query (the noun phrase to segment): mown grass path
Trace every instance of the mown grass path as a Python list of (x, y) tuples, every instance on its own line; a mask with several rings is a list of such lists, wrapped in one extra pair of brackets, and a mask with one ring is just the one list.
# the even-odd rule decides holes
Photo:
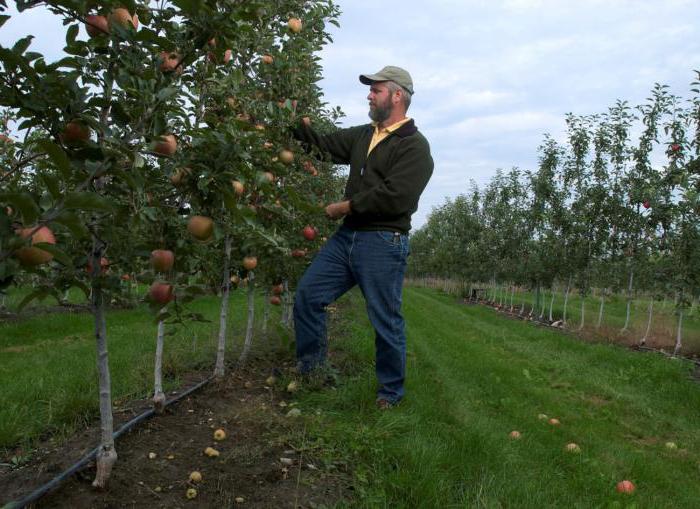
[[(355, 470), (359, 507), (619, 507), (700, 507), (700, 384), (691, 379), (692, 363), (632, 352), (616, 346), (585, 343), (559, 332), (502, 317), (482, 306), (465, 306), (433, 290), (407, 288), (403, 294), (409, 346), (407, 396), (401, 406), (383, 414), (373, 409), (374, 385), (372, 336), (360, 305), (346, 306), (339, 321), (333, 348), (340, 353), (338, 362), (350, 375), (337, 389), (303, 394), (301, 404), (320, 411), (320, 416), (309, 417), (310, 432), (330, 462), (341, 457)], [(616, 482), (631, 479), (638, 489), (632, 496), (615, 493)], [(562, 423), (555, 427), (538, 418), (538, 413), (557, 418)], [(563, 448), (571, 441), (581, 446), (581, 453), (566, 453)], [(512, 429), (522, 432), (520, 441), (508, 438)], [(665, 443), (674, 442), (679, 448), (670, 450)]]

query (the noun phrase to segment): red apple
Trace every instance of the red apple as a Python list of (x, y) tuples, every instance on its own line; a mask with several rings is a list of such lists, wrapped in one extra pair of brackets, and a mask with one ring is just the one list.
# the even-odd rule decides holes
[(168, 272), (173, 268), (174, 264), (174, 253), (169, 250), (153, 250), (150, 257), (151, 264), (155, 271), (160, 272)]
[(93, 38), (105, 35), (110, 33), (108, 20), (105, 16), (97, 15), (89, 15), (85, 17), (85, 24), (86, 30), (89, 36)]
[(289, 165), (293, 163), (294, 159), (294, 154), (292, 151), (287, 149), (284, 149), (280, 151), (279, 156), (279, 160), (285, 164)]
[(295, 249), (291, 251), (291, 256), (297, 258), (302, 258), (306, 256), (306, 250), (302, 249)]
[(308, 225), (302, 229), (302, 234), (306, 240), (313, 241), (316, 237), (317, 233), (314, 227)]
[(247, 270), (253, 270), (256, 268), (257, 264), (257, 258), (254, 256), (247, 256), (243, 258), (243, 267)]
[(281, 295), (283, 292), (283, 285), (281, 284), (277, 284), (279, 285), (275, 285), (272, 287), (272, 291), (273, 295)]
[(299, 33), (302, 29), (302, 23), (300, 19), (295, 17), (289, 18), (288, 25), (288, 26), (292, 33)]
[(673, 152), (676, 152), (680, 150), (681, 148), (682, 147), (678, 144), (672, 144), (671, 147), (670, 147)]
[(275, 295), (274, 295), (270, 297), (269, 302), (274, 305), (279, 305), (281, 304), (281, 300), (279, 296)]
[[(53, 255), (43, 249), (35, 247), (22, 247), (15, 252), (15, 255), (24, 266), (32, 267), (46, 263), (53, 259)], [(31, 241), (32, 246), (38, 243), (46, 243), (56, 245), (56, 240), (54, 234), (48, 227), (42, 226), (37, 231), (32, 234), (33, 228), (26, 228), (17, 230), (16, 233), (25, 240), (31, 233)]]
[(183, 69), (181, 63), (182, 58), (180, 54), (176, 52), (164, 52), (166, 51), (160, 53), (159, 57), (161, 61), (159, 68), (161, 72), (165, 73), (169, 73), (174, 71), (181, 75)]
[(131, 25), (134, 29), (138, 28), (138, 16), (135, 14), (132, 16), (128, 10), (124, 8), (117, 8), (112, 10), (109, 16), (109, 24), (112, 26), (117, 24), (125, 28)]
[(235, 193), (238, 197), (243, 195), (245, 191), (245, 187), (240, 181), (234, 180), (231, 182)]
[(4, 134), (0, 134), (0, 142), (11, 144), (13, 143), (13, 140), (8, 136)]
[(171, 284), (164, 283), (158, 282), (154, 282), (151, 286), (149, 292), (150, 299), (155, 302), (159, 304), (164, 305), (168, 303), (173, 300), (174, 296), (174, 290)]
[(274, 60), (272, 56), (267, 54), (261, 57), (261, 61), (265, 64), (272, 64)]
[(268, 183), (274, 183), (275, 179), (275, 177), (272, 173), (268, 171), (269, 172), (264, 172), (263, 175), (265, 179)]
[[(103, 256), (100, 260), (100, 271), (99, 275), (103, 275), (108, 270), (109, 264), (109, 260), (104, 257)], [(91, 256), (88, 260), (86, 268), (86, 272), (90, 275), (92, 275), (93, 269), (92, 263), (92, 259)]]
[(67, 145), (76, 145), (84, 143), (88, 141), (90, 137), (90, 129), (84, 124), (76, 120), (74, 120), (67, 123), (60, 135), (60, 139)]
[(159, 155), (164, 156), (170, 156), (174, 155), (177, 149), (177, 141), (174, 135), (170, 134), (159, 136), (159, 140), (154, 143), (153, 148), (153, 152)]
[(193, 216), (189, 219), (187, 227), (188, 232), (196, 239), (200, 241), (206, 241), (212, 238), (214, 226), (213, 221), (210, 217), (196, 215), (198, 216)]
[(635, 487), (633, 483), (628, 480), (624, 480), (619, 482), (616, 486), (616, 490), (620, 493), (625, 493), (630, 494), (634, 492), (635, 491)]
[(649, 209), (651, 204), (650, 204), (649, 200), (645, 200), (643, 203), (643, 207), (646, 209)]

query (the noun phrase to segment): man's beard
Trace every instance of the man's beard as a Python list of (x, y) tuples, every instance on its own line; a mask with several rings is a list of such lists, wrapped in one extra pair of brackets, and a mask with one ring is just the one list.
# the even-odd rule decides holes
[(384, 104), (375, 104), (374, 109), (370, 108), (368, 115), (369, 115), (370, 119), (378, 123), (382, 123), (389, 118), (391, 114), (393, 109), (393, 105), (391, 101), (387, 100)]

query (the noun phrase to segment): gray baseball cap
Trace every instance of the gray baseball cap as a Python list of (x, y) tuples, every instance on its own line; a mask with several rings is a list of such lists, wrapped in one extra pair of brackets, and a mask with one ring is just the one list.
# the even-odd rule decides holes
[(392, 81), (398, 84), (412, 94), (414, 93), (412, 79), (409, 73), (405, 70), (396, 66), (386, 66), (374, 74), (363, 74), (359, 76), (359, 80), (366, 85), (370, 85), (375, 82)]

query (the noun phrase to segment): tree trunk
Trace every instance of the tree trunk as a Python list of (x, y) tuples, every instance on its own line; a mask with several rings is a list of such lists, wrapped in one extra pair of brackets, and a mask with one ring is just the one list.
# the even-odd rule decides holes
[(677, 328), (676, 341), (674, 349), (674, 355), (678, 355), (680, 353), (682, 346), (682, 329), (683, 313), (683, 309), (679, 307), (679, 316)]
[(580, 320), (580, 324), (577, 330), (580, 331), (583, 329), (585, 322), (585, 296), (581, 296), (582, 302), (581, 300)]
[(511, 287), (510, 303), (510, 307), (509, 309), (510, 313), (513, 313), (513, 301), (514, 297), (515, 287), (513, 284)]
[(550, 301), (548, 317), (549, 322), (551, 323), (554, 321), (553, 318), (553, 305), (556, 293), (555, 288), (556, 287), (552, 286), (552, 293)]
[(240, 357), (239, 362), (244, 363), (247, 359), (252, 344), (253, 336), (254, 314), (254, 272), (249, 270), (248, 277), (248, 284), (247, 295), (248, 311), (246, 333), (243, 349)]
[(628, 287), (626, 309), (626, 318), (624, 326), (620, 333), (625, 333), (628, 329), (630, 319), (631, 309), (631, 302), (633, 283), (634, 272), (633, 269), (630, 271), (630, 275)]
[(647, 339), (651, 328), (653, 311), (653, 302), (654, 302), (653, 298), (649, 300), (648, 313), (648, 321), (646, 331), (643, 337), (640, 341), (640, 345), (645, 345)]
[(216, 363), (215, 364), (214, 376), (219, 379), (223, 378), (225, 371), (225, 364), (224, 366), (226, 343), (227, 318), (230, 290), (230, 265), (231, 243), (231, 238), (228, 234), (225, 239), (225, 253), (223, 274), (222, 293), (220, 316), (220, 324), (218, 340)]
[(543, 320), (545, 314), (546, 308), (546, 293), (543, 289), (542, 291), (541, 306), (541, 310), (538, 318), (540, 321)]
[(261, 329), (261, 334), (265, 337), (267, 333), (267, 327), (269, 319), (270, 307), (270, 291), (268, 287), (264, 293), (263, 313), (263, 317)]
[(568, 299), (570, 291), (572, 276), (570, 276), (568, 280), (567, 286), (565, 294), (564, 304), (563, 315), (562, 321), (565, 326), (567, 319), (567, 317)]
[(606, 294), (606, 289), (604, 288), (601, 293), (600, 305), (599, 310), (598, 318), (596, 326), (596, 330), (597, 329), (601, 328), (604, 311), (605, 298)]
[[(162, 389), (162, 363), (163, 349), (164, 327), (164, 320), (159, 320), (158, 324), (154, 374), (154, 391), (153, 402), (154, 408), (157, 413), (162, 413), (165, 407), (166, 397)], [(165, 312), (163, 307), (161, 313)]]
[(111, 384), (108, 357), (106, 326), (102, 288), (99, 276), (101, 269), (100, 263), (103, 253), (103, 245), (97, 240), (93, 239), (92, 264), (93, 268), (91, 290), (91, 300), (95, 326), (95, 332), (97, 347), (97, 366), (99, 378), (99, 397), (101, 442), (96, 457), (96, 475), (92, 485), (97, 488), (106, 488), (113, 466), (117, 459), (113, 436), (113, 419), (111, 399)]

